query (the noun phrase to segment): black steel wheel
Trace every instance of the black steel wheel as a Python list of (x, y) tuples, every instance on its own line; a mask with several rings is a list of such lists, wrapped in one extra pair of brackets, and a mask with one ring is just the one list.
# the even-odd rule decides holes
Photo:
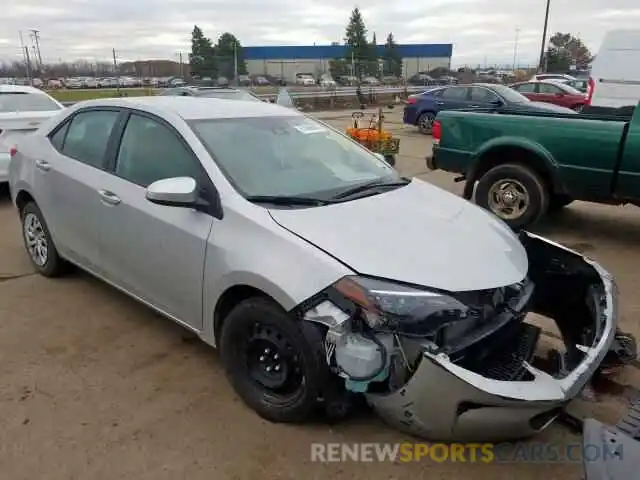
[(277, 422), (298, 422), (306, 420), (313, 412), (321, 395), (322, 388), (328, 383), (330, 372), (324, 358), (322, 335), (314, 324), (294, 319), (273, 302), (264, 298), (256, 297), (244, 301), (234, 308), (224, 321), (220, 341), (221, 356), (230, 382), (243, 401), (263, 418)]

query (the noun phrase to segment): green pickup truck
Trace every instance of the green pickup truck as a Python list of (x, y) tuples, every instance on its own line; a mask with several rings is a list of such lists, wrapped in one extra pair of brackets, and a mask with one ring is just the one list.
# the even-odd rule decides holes
[(503, 113), (483, 111), (441, 111), (437, 116), (433, 128), (434, 145), (432, 154), (427, 159), (427, 167), (460, 174), (456, 181), (466, 181), (464, 196), (497, 215), (516, 230), (528, 226), (548, 212), (560, 209), (575, 200), (612, 204), (630, 203), (640, 205), (640, 108), (636, 108), (629, 116), (535, 112)]

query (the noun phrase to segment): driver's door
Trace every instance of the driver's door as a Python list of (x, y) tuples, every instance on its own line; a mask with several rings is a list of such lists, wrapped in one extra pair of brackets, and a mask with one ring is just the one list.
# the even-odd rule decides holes
[(206, 247), (213, 220), (212, 216), (193, 209), (163, 206), (149, 202), (145, 196), (147, 186), (159, 179), (184, 176), (195, 178), (200, 184), (205, 174), (196, 156), (177, 131), (160, 119), (133, 112), (128, 118), (117, 153), (109, 182), (102, 186), (104, 212), (101, 216), (102, 260), (107, 279), (148, 303), (197, 329), (202, 328), (202, 284)]

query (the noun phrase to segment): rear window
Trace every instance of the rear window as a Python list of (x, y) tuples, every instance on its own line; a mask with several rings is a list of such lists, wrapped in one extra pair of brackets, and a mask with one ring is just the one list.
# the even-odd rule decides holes
[(62, 107), (45, 94), (14, 92), (0, 92), (0, 112), (5, 113), (10, 112), (49, 111), (60, 110)]

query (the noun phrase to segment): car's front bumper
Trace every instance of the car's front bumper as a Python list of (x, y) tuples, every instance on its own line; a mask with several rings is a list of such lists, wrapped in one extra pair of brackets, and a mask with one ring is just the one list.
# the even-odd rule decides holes
[(0, 183), (4, 183), (8, 182), (8, 172), (10, 160), (10, 155), (7, 153), (0, 153)]
[[(582, 303), (566, 296), (565, 304), (557, 307), (566, 317), (554, 319), (559, 323), (567, 322), (561, 330), (581, 335), (588, 330), (592, 333), (589, 345), (574, 343), (571, 352), (581, 354), (568, 371), (548, 373), (534, 366), (528, 361), (522, 361), (520, 367), (526, 371), (527, 380), (514, 381), (491, 378), (461, 366), (442, 353), (436, 354), (424, 351), (417, 368), (404, 386), (390, 393), (380, 394), (367, 394), (368, 401), (384, 420), (403, 431), (426, 439), (457, 441), (500, 441), (528, 437), (545, 428), (571, 400), (577, 396), (598, 368), (609, 351), (617, 330), (617, 289), (612, 277), (596, 263), (575, 252), (536, 236), (522, 232), (530, 259), (530, 273), (540, 293), (537, 301), (547, 314), (562, 299), (565, 292), (569, 296), (578, 291), (574, 286), (587, 281), (596, 284), (584, 298), (585, 309), (577, 308)], [(568, 265), (565, 279), (567, 292), (559, 291), (557, 278), (547, 272), (563, 263)], [(582, 313), (592, 311), (591, 318), (573, 317), (565, 306), (569, 303)], [(545, 280), (553, 291), (545, 291)], [(535, 293), (531, 303), (536, 303)]]

